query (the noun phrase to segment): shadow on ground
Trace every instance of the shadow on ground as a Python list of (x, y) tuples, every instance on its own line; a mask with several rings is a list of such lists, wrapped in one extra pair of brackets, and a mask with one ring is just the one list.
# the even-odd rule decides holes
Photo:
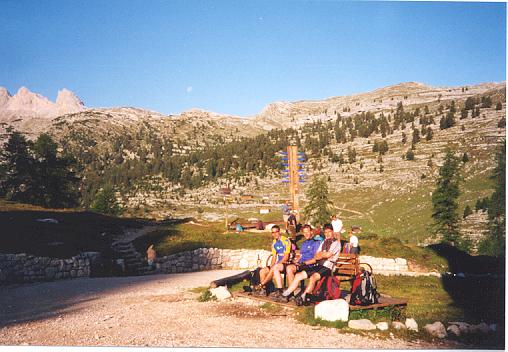
[[(444, 275), (442, 279), (443, 287), (453, 300), (453, 304), (463, 310), (465, 321), (477, 323), (482, 322), (499, 324), (499, 330), (504, 332), (505, 310), (505, 258), (499, 258), (484, 256), (472, 256), (452, 246), (441, 244), (428, 246), (430, 249), (447, 260), (452, 275)], [(498, 335), (500, 341), (491, 341), (495, 347), (504, 347), (504, 333)]]
[(139, 290), (140, 292), (152, 282), (159, 280), (168, 280), (168, 275), (150, 275), (146, 276), (117, 277), (99, 278), (81, 278), (39, 283), (0, 286), (0, 327), (27, 322), (42, 320), (85, 309), (82, 305), (86, 304), (103, 297), (104, 294), (114, 294), (124, 290)]

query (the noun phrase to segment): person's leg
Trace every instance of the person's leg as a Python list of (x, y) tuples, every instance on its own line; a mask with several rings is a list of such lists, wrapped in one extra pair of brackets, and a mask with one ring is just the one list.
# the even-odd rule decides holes
[(288, 287), (290, 286), (295, 277), (296, 270), (296, 265), (292, 264), (286, 266), (286, 271), (287, 283)]
[(295, 276), (294, 279), (289, 286), (283, 293), (283, 296), (288, 296), (297, 289), (298, 285), (299, 285), (300, 281), (307, 279), (308, 276), (306, 271), (300, 271), (302, 272), (298, 272)]
[(284, 265), (280, 263), (278, 264), (276, 264), (273, 268), (273, 276), (275, 283), (276, 288), (278, 289), (282, 289), (282, 278), (281, 274), (284, 270)]
[(302, 300), (305, 300), (306, 294), (308, 294), (312, 293), (317, 282), (321, 279), (321, 275), (317, 272), (315, 272), (309, 277), (309, 281), (308, 284), (303, 293), (301, 296)]
[(270, 268), (269, 267), (265, 267), (261, 269), (259, 275), (260, 273), (260, 283), (263, 283), (268, 274), (270, 270)]

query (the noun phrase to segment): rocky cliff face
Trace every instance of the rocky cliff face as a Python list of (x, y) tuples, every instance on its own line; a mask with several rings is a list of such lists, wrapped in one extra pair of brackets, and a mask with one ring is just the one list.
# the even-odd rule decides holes
[(0, 87), (0, 122), (14, 118), (32, 117), (47, 118), (51, 118), (70, 113), (81, 111), (85, 109), (84, 105), (78, 97), (72, 92), (66, 89), (60, 90), (57, 99), (55, 103), (43, 96), (39, 94), (32, 92), (26, 87), (21, 87), (15, 95), (11, 96), (7, 89)]

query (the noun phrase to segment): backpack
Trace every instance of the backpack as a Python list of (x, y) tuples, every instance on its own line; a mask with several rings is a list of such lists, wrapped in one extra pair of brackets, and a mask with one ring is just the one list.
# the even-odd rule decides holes
[(369, 271), (364, 270), (363, 272), (357, 274), (353, 279), (350, 301), (350, 305), (359, 305), (364, 306), (379, 303), (379, 299), (380, 295), (377, 291), (377, 286), (374, 279), (372, 275)]
[(311, 295), (307, 295), (309, 302), (320, 302), (326, 300), (332, 300), (341, 298), (340, 281), (336, 276), (325, 276), (319, 280)]

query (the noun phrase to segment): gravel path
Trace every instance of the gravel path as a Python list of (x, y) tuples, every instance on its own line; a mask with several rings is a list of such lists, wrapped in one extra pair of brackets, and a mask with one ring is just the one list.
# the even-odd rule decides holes
[[(452, 342), (433, 344), (424, 341), (408, 342), (398, 338), (377, 337), (373, 334), (363, 336), (349, 333), (341, 333), (336, 329), (313, 327), (299, 323), (293, 317), (291, 308), (274, 315), (259, 307), (260, 303), (249, 299), (239, 298), (222, 302), (198, 302), (196, 293), (189, 292), (190, 288), (206, 286), (213, 280), (241, 272), (237, 271), (216, 270), (183, 274), (142, 276), (138, 277), (87, 278), (41, 283), (0, 287), (0, 345), (118, 346), (213, 347), (242, 347), (303, 348), (307, 347), (388, 349), (454, 348), (461, 347)], [(281, 339), (275, 336), (274, 331), (285, 332), (291, 339)]]

